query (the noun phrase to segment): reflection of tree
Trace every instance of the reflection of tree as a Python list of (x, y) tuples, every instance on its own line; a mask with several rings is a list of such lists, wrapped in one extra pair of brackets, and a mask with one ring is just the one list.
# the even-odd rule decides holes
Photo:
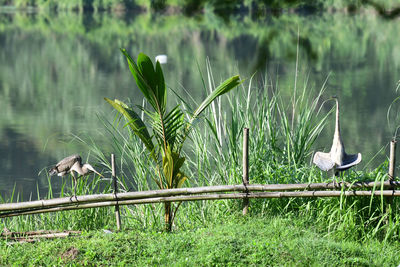
[(4, 127), (1, 134), (0, 151), (1, 158), (0, 165), (1, 172), (0, 177), (0, 193), (3, 198), (7, 199), (15, 184), (16, 188), (16, 192), (23, 194), (24, 199), (27, 199), (32, 192), (35, 199), (36, 187), (38, 183), (42, 194), (48, 181), (43, 180), (39, 180), (38, 173), (44, 166), (40, 166), (45, 162), (55, 162), (55, 160), (41, 153), (37, 148), (35, 144), (31, 142), (29, 137), (27, 137), (10, 127)]
[[(269, 65), (274, 58), (274, 54), (270, 51), (274, 49), (270, 47), (272, 42), (280, 38), (278, 32), (273, 32), (267, 36), (269, 37), (258, 42), (258, 45), (256, 51), (256, 56), (255, 54), (256, 61), (252, 68), (253, 72), (260, 71), (264, 73), (266, 66), (268, 70), (268, 63)], [(298, 41), (299, 47), (305, 54), (306, 58), (310, 61), (314, 61), (318, 60), (318, 55), (313, 49), (311, 40), (307, 37), (298, 36), (300, 37), (297, 41), (296, 35), (291, 38), (291, 43), (292, 47), (296, 47)], [(286, 55), (285, 59), (291, 61), (295, 61), (296, 55), (290, 53), (290, 51)]]
[(382, 5), (373, 1), (369, 0), (362, 0), (362, 3), (365, 5), (369, 5), (373, 7), (378, 13), (382, 18), (387, 19), (394, 19), (400, 16), (400, 7), (397, 7), (390, 10), (388, 10)]

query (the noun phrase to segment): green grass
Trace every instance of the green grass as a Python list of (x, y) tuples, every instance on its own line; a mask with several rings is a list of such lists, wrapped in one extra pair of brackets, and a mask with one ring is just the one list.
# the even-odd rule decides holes
[(184, 230), (171, 233), (159, 232), (149, 229), (133, 229), (117, 233), (107, 234), (102, 231), (91, 231), (83, 233), (82, 236), (63, 239), (41, 241), (31, 244), (18, 244), (0, 240), (0, 265), (61, 265), (65, 264), (115, 266), (133, 265), (138, 266), (250, 266), (342, 266), (346, 265), (359, 266), (396, 266), (399, 262), (397, 253), (400, 248), (399, 243), (387, 244), (372, 240), (362, 243), (351, 241), (345, 241), (328, 236), (324, 236), (317, 227), (297, 217), (287, 216), (270, 217), (250, 216), (245, 218), (240, 215), (229, 215), (221, 218), (220, 222), (208, 224), (204, 227)]

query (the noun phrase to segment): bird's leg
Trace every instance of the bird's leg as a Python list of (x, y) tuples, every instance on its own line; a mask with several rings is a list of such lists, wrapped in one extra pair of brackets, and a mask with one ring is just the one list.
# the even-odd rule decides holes
[(338, 186), (337, 179), (335, 178), (339, 175), (339, 171), (335, 170), (334, 172), (333, 183), (335, 190)]
[(76, 186), (77, 188), (77, 180), (75, 176), (74, 177), (74, 196), (77, 201)]
[(344, 185), (344, 172), (341, 172), (340, 174), (342, 183), (342, 188)]
[(72, 197), (76, 197), (75, 198), (77, 201), (76, 192), (77, 180), (73, 171), (72, 170), (71, 174), (73, 178), (74, 182), (74, 194), (75, 195), (71, 196), (70, 200), (72, 201)]

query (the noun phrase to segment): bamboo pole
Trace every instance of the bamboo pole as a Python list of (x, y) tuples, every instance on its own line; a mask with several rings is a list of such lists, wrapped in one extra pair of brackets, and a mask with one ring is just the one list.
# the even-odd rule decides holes
[[(310, 190), (333, 189), (338, 189), (342, 187), (342, 183), (335, 184), (331, 182), (329, 183), (293, 184), (278, 184), (264, 185), (250, 184), (245, 187), (243, 184), (239, 185), (226, 185), (186, 188), (169, 189), (145, 191), (131, 192), (112, 194), (105, 194), (83, 195), (71, 199), (70, 197), (24, 202), (0, 204), (0, 212), (4, 211), (30, 209), (35, 209), (74, 205), (78, 205), (86, 203), (116, 201), (160, 197), (174, 196), (224, 192), (245, 192), (247, 189), (249, 192), (260, 191), (273, 191), (296, 190)], [(386, 187), (400, 187), (400, 181), (386, 181), (384, 182), (367, 182), (343, 183), (344, 188), (350, 189), (365, 188), (381, 188), (381, 186)]]
[(388, 176), (389, 174), (389, 178), (392, 182), (395, 178), (395, 172), (396, 154), (396, 140), (392, 140), (390, 144), (390, 156), (389, 167), (389, 171)]
[(116, 196), (117, 202), (116, 200), (115, 210), (116, 222), (118, 232), (121, 228), (121, 221), (119, 208), (117, 195), (118, 191), (117, 184), (116, 172), (115, 163), (115, 155), (113, 154), (111, 154), (111, 160), (112, 172), (112, 176), (114, 191), (114, 195)]
[[(257, 198), (279, 198), (302, 197), (338, 197), (345, 196), (349, 197), (354, 196), (360, 197), (361, 196), (393, 196), (400, 197), (400, 190), (383, 190), (381, 191), (315, 191), (285, 192), (267, 192), (245, 193), (212, 194), (198, 195), (189, 195), (166, 197), (161, 197), (138, 199), (126, 200), (118, 201), (118, 205), (132, 205), (169, 202), (188, 201), (209, 200), (232, 199)], [(73, 210), (91, 208), (97, 208), (111, 206), (115, 206), (117, 201), (106, 201), (107, 202), (89, 203), (77, 204), (69, 206), (46, 208), (23, 211), (15, 211), (0, 213), (0, 218), (10, 217), (22, 215), (28, 215), (32, 214), (53, 212), (69, 210)]]
[(66, 233), (71, 234), (81, 234), (81, 231), (64, 231), (46, 230), (41, 230), (22, 232), (13, 232), (6, 230), (8, 231), (3, 231), (0, 235), (2, 237), (19, 237), (34, 236), (48, 234)]
[[(247, 187), (249, 184), (249, 180), (248, 153), (248, 144), (249, 130), (248, 128), (244, 128), (243, 137), (243, 179), (243, 184), (246, 189), (245, 191), (247, 195), (248, 193)], [(246, 215), (248, 212), (249, 203), (249, 199), (244, 197), (243, 202), (243, 215)]]
[[(394, 181), (395, 177), (395, 172), (396, 152), (396, 140), (392, 139), (390, 143), (390, 148), (389, 167), (388, 175), (389, 177), (389, 182), (391, 186), (388, 188), (394, 190), (394, 188), (392, 185)], [(386, 197), (386, 211), (391, 212), (393, 203), (393, 197), (389, 196), (390, 197)]]

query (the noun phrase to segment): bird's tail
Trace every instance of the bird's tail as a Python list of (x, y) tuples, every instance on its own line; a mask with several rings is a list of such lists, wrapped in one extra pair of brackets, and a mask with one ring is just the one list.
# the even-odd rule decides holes
[(49, 170), (49, 175), (52, 176), (57, 174), (58, 173), (56, 167), (54, 167)]

